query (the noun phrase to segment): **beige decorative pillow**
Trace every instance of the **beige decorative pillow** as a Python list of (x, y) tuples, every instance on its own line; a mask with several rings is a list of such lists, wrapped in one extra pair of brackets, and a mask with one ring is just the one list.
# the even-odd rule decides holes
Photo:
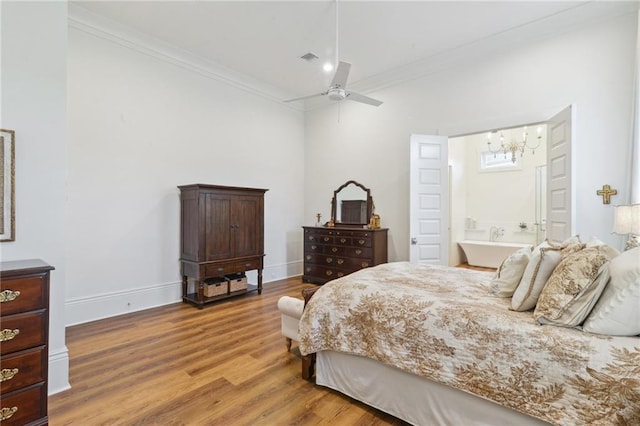
[(631, 336), (640, 335), (640, 247), (624, 252), (610, 261), (609, 266), (610, 281), (590, 314), (584, 323), (583, 330), (588, 332), (602, 334), (620, 336)]
[(495, 276), (490, 284), (490, 294), (500, 297), (511, 297), (515, 291), (531, 258), (532, 247), (528, 246), (520, 249), (508, 256), (502, 263), (498, 269)]
[(571, 252), (581, 250), (585, 244), (581, 244), (578, 237), (572, 237), (559, 246), (552, 245), (546, 241), (535, 248), (521, 280), (516, 289), (512, 299), (511, 308), (516, 311), (526, 311), (534, 308), (537, 302), (539, 295), (551, 274), (555, 268), (560, 262), (564, 251), (566, 256)]
[(538, 300), (534, 313), (534, 318), (541, 324), (548, 324), (569, 327), (575, 327), (584, 321), (600, 296), (609, 278), (608, 265), (609, 258), (605, 246), (596, 246), (578, 251), (565, 256), (554, 270), (543, 289)]

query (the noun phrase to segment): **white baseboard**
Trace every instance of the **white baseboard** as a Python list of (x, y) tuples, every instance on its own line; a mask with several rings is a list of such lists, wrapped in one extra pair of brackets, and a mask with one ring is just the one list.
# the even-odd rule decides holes
[(69, 374), (69, 357), (68, 350), (65, 345), (62, 349), (54, 350), (50, 350), (48, 362), (48, 396), (71, 388), (70, 384), (68, 380)]
[[(70, 326), (165, 305), (180, 302), (182, 297), (181, 292), (181, 282), (171, 282), (146, 287), (96, 295), (68, 300), (65, 303), (66, 326)], [(263, 272), (263, 283), (267, 284), (271, 282), (302, 274), (302, 260), (283, 264), (266, 266)], [(257, 274), (254, 270), (247, 273), (249, 282), (256, 282)]]

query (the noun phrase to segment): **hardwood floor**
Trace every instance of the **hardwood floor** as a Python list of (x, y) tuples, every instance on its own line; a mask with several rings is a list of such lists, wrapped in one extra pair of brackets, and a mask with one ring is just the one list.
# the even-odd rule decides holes
[(49, 425), (279, 425), (402, 425), (406, 423), (333, 391), (300, 379), (301, 358), (296, 345), (288, 353), (280, 330), (280, 314), (275, 305), (281, 296), (288, 295), (301, 298), (301, 289), (314, 285), (301, 283), (299, 277), (265, 285), (262, 295), (254, 295), (227, 300), (200, 310), (189, 305), (179, 303), (67, 328), (67, 343), (70, 353), (70, 381), (73, 389), (49, 397)]
[(474, 266), (470, 265), (466, 263), (462, 263), (462, 264), (457, 265), (457, 267), (467, 269), (477, 270), (481, 271), (494, 272), (498, 269), (497, 268), (493, 268)]

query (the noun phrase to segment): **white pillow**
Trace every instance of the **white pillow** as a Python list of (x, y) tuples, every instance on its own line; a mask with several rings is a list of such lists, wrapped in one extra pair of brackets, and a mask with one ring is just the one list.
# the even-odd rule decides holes
[(604, 253), (611, 259), (619, 255), (621, 253), (616, 249), (608, 245), (594, 236), (586, 244), (586, 248), (597, 247), (601, 247), (604, 249)]
[(609, 262), (610, 281), (597, 303), (583, 325), (583, 330), (588, 332), (602, 334), (620, 336), (631, 336), (640, 335), (640, 247), (623, 252)]
[(563, 258), (555, 269), (545, 285), (537, 302), (534, 313), (534, 317), (538, 323), (569, 327), (574, 327), (582, 323), (589, 314), (603, 291), (609, 279), (608, 266), (609, 257), (605, 246), (596, 246), (581, 250)]
[(511, 308), (516, 311), (526, 311), (534, 308), (541, 292), (551, 274), (562, 258), (562, 252), (564, 249), (566, 253), (579, 250), (585, 246), (579, 243), (578, 237), (572, 237), (564, 242), (559, 246), (552, 245), (546, 241), (535, 248), (521, 280), (514, 293), (511, 303)]
[(490, 283), (490, 294), (500, 297), (511, 297), (515, 291), (522, 277), (531, 257), (532, 249), (531, 245), (515, 251), (504, 260), (498, 269), (494, 278)]

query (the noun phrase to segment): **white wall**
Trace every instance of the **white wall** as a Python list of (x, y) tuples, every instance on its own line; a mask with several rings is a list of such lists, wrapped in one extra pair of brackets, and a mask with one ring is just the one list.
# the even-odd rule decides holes
[(269, 189), (265, 197), (265, 283), (301, 272), (304, 126), (303, 113), (273, 101), (234, 87), (161, 55), (149, 54), (106, 34), (73, 24), (69, 30), (68, 82), (69, 92), (68, 202), (66, 246), (67, 270), (67, 325), (180, 301), (179, 238), (179, 184), (204, 183)]
[(40, 258), (57, 268), (51, 273), (49, 348), (49, 394), (68, 388), (68, 353), (65, 344), (64, 302), (66, 269), (64, 252), (65, 241), (64, 217), (66, 162), (66, 64), (67, 6), (65, 2), (4, 2), (0, 3), (1, 13), (1, 105), (0, 124), (2, 128), (16, 130), (15, 196), (16, 222), (16, 241), (0, 243), (0, 256), (3, 261), (22, 259)]
[(626, 159), (629, 155), (637, 15), (633, 13), (588, 28), (570, 32), (550, 39), (520, 44), (516, 49), (468, 61), (454, 69), (439, 71), (425, 77), (369, 94), (385, 103), (377, 108), (350, 102), (309, 112), (306, 116), (305, 220), (311, 224), (314, 211), (328, 211), (330, 194), (344, 180), (355, 179), (370, 188), (384, 226), (390, 228), (389, 261), (409, 259), (409, 234), (409, 138), (412, 133), (455, 135), (518, 124), (544, 121), (572, 103), (576, 106), (575, 140), (576, 144), (575, 172), (577, 201), (575, 230), (585, 239), (594, 234), (611, 244), (621, 247), (621, 239), (611, 234), (613, 215), (611, 206), (604, 206), (595, 191), (607, 182), (623, 196), (628, 191)]

